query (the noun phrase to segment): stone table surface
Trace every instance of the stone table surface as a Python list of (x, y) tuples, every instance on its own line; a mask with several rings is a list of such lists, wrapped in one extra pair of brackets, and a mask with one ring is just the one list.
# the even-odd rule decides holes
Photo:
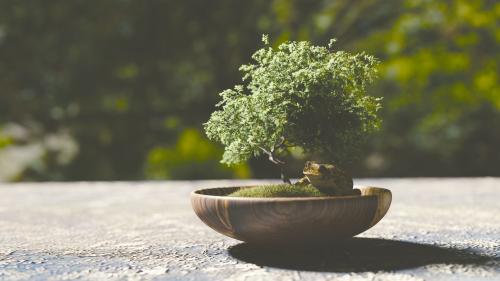
[(0, 184), (0, 280), (273, 280), (500, 280), (500, 178), (495, 178), (409, 178), (405, 179), (357, 179), (354, 184), (386, 187), (393, 191), (393, 203), (387, 215), (380, 223), (343, 246), (335, 249), (326, 248), (313, 251), (297, 251), (260, 249), (220, 235), (203, 224), (190, 209), (189, 193), (196, 188), (254, 184), (261, 181), (199, 181), (38, 183)]

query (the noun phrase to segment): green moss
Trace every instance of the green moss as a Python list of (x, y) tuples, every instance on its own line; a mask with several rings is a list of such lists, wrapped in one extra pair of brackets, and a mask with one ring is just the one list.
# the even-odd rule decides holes
[(268, 185), (264, 185), (248, 188), (244, 188), (227, 195), (233, 197), (258, 197), (262, 198), (275, 197), (316, 197), (329, 196), (326, 194), (321, 192), (317, 189), (311, 185), (301, 185), (279, 184), (272, 184)]

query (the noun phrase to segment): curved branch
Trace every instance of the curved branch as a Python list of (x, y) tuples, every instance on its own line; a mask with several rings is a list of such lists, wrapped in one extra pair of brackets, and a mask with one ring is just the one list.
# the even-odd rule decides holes
[(259, 147), (264, 153), (268, 155), (268, 159), (273, 163), (278, 165), (280, 167), (281, 173), (281, 178), (284, 183), (291, 184), (291, 183), (290, 179), (286, 175), (284, 171), (284, 167), (286, 163), (277, 158), (276, 157), (273, 152), (274, 151), (274, 147), (272, 151), (269, 151), (264, 148), (259, 146)]
[(259, 147), (267, 156), (268, 154), (268, 159), (272, 162), (279, 165), (283, 165), (286, 163), (276, 158), (276, 157), (272, 151), (269, 151), (263, 148), (264, 147)]

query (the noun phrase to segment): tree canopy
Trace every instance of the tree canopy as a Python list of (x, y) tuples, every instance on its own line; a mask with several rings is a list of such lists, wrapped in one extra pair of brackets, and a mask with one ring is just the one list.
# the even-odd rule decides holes
[[(329, 47), (315, 46), (307, 41), (291, 41), (282, 43), (276, 49), (267, 46), (255, 52), (252, 57), (255, 62), (240, 66), (245, 84), (221, 92), (222, 101), (216, 105), (221, 109), (214, 112), (205, 126), (208, 137), (221, 143), (225, 146), (222, 162), (229, 164), (239, 163), (247, 160), (252, 156), (268, 154), (272, 161), (281, 161), (274, 157), (292, 147), (299, 147), (309, 155), (321, 153), (326, 160), (341, 162), (352, 158), (355, 150), (367, 133), (377, 128), (380, 122), (376, 113), (381, 106), (380, 99), (366, 95), (366, 86), (374, 80), (376, 73), (377, 59), (364, 53), (354, 54), (342, 51), (333, 51), (334, 40), (330, 40)], [(264, 35), (263, 41), (268, 46), (268, 39)]]

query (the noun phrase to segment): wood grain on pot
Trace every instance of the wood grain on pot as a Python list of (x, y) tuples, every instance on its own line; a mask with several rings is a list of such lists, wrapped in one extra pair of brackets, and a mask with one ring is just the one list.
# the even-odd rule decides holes
[(225, 196), (239, 189), (249, 187), (229, 187), (197, 190), (191, 194), (191, 201), (194, 211), (202, 221), (215, 230), (230, 237), (247, 242), (263, 244), (314, 244), (333, 243), (344, 238), (349, 238), (363, 232), (377, 223), (386, 213), (389, 208), (392, 196), (390, 191), (386, 189), (373, 187), (364, 187), (360, 188), (362, 196), (273, 198), (246, 198)]

